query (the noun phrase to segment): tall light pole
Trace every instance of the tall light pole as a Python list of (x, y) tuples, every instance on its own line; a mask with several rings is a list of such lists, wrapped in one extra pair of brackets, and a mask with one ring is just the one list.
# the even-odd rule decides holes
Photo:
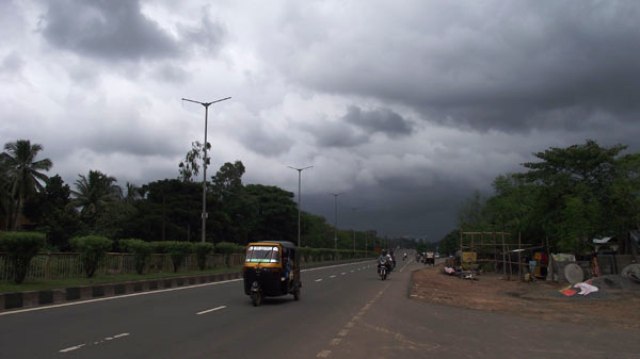
[(337, 252), (337, 239), (338, 213), (337, 208), (338, 210), (337, 204), (337, 200), (338, 196), (342, 193), (331, 193), (334, 197), (334, 235), (335, 249)]
[[(354, 255), (356, 250), (355, 232), (355, 225), (353, 228), (353, 249)], [(357, 207), (353, 207), (351, 208), (353, 212), (353, 216), (355, 219), (355, 211), (359, 209)]]
[(298, 247), (300, 247), (301, 243), (301, 172), (306, 169), (314, 167), (313, 166), (313, 165), (301, 168), (291, 167), (293, 166), (286, 166), (290, 168), (298, 171), (298, 239)]
[(368, 231), (365, 231), (365, 257), (368, 257)]
[(186, 101), (202, 105), (205, 109), (205, 123), (204, 134), (203, 157), (203, 179), (202, 202), (202, 229), (201, 242), (205, 243), (206, 239), (206, 220), (208, 216), (206, 208), (206, 192), (207, 188), (206, 179), (206, 171), (208, 162), (207, 153), (207, 149), (208, 145), (207, 140), (208, 112), (209, 105), (230, 99), (231, 97), (224, 98), (209, 102), (202, 102), (184, 98), (182, 98), (182, 101)]

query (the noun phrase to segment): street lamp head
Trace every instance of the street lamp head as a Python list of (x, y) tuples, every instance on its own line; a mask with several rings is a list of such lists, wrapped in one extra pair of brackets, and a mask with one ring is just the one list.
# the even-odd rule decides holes
[(231, 97), (228, 97), (224, 98), (216, 100), (209, 102), (204, 102), (183, 98), (180, 100), (185, 101), (200, 104), (205, 107), (207, 107), (211, 105), (212, 104), (220, 102), (231, 99)]
[(300, 172), (306, 169), (314, 167), (315, 166), (311, 165), (309, 166), (308, 166), (300, 168), (295, 167), (291, 166), (287, 166), (287, 167), (298, 171), (299, 172)]

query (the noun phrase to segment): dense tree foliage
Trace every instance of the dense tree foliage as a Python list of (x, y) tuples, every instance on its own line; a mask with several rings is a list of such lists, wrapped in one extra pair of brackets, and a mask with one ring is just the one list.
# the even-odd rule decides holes
[(504, 231), (522, 234), (523, 239), (531, 243), (542, 243), (548, 239), (553, 249), (581, 253), (589, 249), (589, 241), (596, 236), (623, 235), (630, 229), (640, 229), (639, 213), (640, 203), (640, 154), (621, 155), (626, 146), (618, 145), (608, 148), (602, 147), (594, 141), (589, 140), (584, 144), (563, 148), (553, 148), (533, 154), (540, 161), (524, 163), (527, 172), (498, 176), (493, 184), (494, 195), (484, 200), (478, 193), (461, 208), (459, 221), (460, 229), (476, 231)]
[(201, 200), (202, 190), (200, 185), (192, 182), (185, 182), (175, 179), (168, 179), (149, 183), (141, 187), (141, 191), (144, 195), (144, 199), (135, 201), (134, 206), (136, 211), (123, 226), (123, 235), (128, 237), (139, 238), (149, 241), (163, 241), (167, 240), (180, 241), (187, 241), (199, 239), (199, 233), (201, 225)]
[(39, 193), (31, 200), (25, 204), (25, 215), (37, 224), (36, 229), (41, 232), (47, 233), (48, 240), (48, 244), (53, 247), (64, 250), (70, 249), (69, 240), (73, 235), (85, 231), (84, 226), (80, 219), (78, 212), (73, 209), (70, 205), (71, 200), (70, 196), (71, 192), (69, 186), (65, 184), (60, 176), (56, 175), (47, 179), (45, 188), (43, 192)]
[[(196, 142), (179, 167), (179, 178), (154, 181), (139, 187), (127, 182), (124, 194), (115, 177), (92, 169), (85, 175), (80, 174), (71, 189), (58, 175), (48, 178), (38, 171), (46, 170), (53, 164), (48, 160), (34, 161), (42, 147), (23, 140), (5, 145), (6, 150), (0, 158), (0, 218), (4, 228), (10, 228), (15, 225), (16, 208), (20, 210), (29, 222), (20, 224), (21, 229), (36, 229), (46, 234), (49, 249), (71, 250), (71, 238), (96, 236), (116, 240), (114, 248), (118, 249), (118, 240), (134, 238), (147, 242), (169, 241), (180, 242), (199, 242), (201, 237), (202, 183), (195, 180), (201, 168), (202, 144)], [(208, 213), (206, 243), (231, 243), (235, 246), (258, 240), (287, 240), (297, 243), (297, 207), (292, 193), (274, 186), (256, 184), (244, 185), (242, 180), (245, 170), (243, 162), (224, 163), (207, 184), (206, 200)], [(302, 246), (333, 249), (335, 230), (324, 218), (303, 212), (301, 224)], [(356, 250), (371, 249), (382, 242), (373, 231), (340, 230), (338, 234), (338, 249), (352, 250), (355, 237)], [(31, 175), (17, 176), (16, 158), (20, 158), (21, 168), (31, 169), (23, 172)], [(154, 244), (154, 250), (165, 248)]]
[(460, 232), (458, 230), (454, 230), (450, 232), (438, 243), (439, 251), (443, 256), (447, 256), (454, 255), (459, 249)]
[(250, 207), (254, 214), (255, 223), (249, 235), (252, 240), (286, 240), (294, 242), (297, 241), (297, 208), (293, 198), (293, 193), (285, 191), (277, 187), (254, 184), (245, 187), (245, 191), (250, 199)]
[(225, 163), (212, 178), (211, 191), (211, 201), (213, 204), (210, 217), (212, 224), (214, 237), (219, 241), (224, 241), (236, 243), (245, 244), (250, 240), (250, 233), (255, 228), (257, 221), (254, 209), (254, 199), (248, 192), (242, 183), (242, 177), (245, 172), (245, 168), (241, 161), (237, 161), (233, 163)]

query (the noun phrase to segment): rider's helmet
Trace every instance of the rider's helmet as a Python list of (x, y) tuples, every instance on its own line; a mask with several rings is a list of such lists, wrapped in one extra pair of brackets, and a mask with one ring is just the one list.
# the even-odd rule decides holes
[(386, 256), (387, 254), (387, 253), (386, 249), (383, 249), (381, 253), (381, 255)]

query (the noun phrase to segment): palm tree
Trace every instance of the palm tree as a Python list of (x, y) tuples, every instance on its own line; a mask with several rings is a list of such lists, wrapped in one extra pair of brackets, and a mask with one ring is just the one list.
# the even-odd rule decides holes
[(22, 211), (25, 200), (44, 189), (42, 182), (46, 181), (48, 177), (40, 171), (48, 171), (52, 166), (52, 162), (49, 158), (36, 161), (35, 159), (43, 147), (38, 144), (33, 144), (28, 140), (18, 140), (4, 145), (5, 152), (2, 153), (2, 162), (6, 172), (6, 179), (8, 186), (9, 199), (8, 214), (9, 220), (8, 227), (16, 230), (18, 226), (18, 216)]
[(76, 190), (72, 190), (71, 193), (74, 198), (70, 204), (75, 208), (80, 209), (81, 216), (86, 220), (88, 224), (94, 227), (97, 219), (104, 211), (108, 204), (122, 199), (122, 191), (120, 187), (115, 184), (116, 178), (102, 173), (96, 170), (90, 170), (88, 176), (79, 175), (79, 179), (75, 182)]
[(131, 183), (127, 182), (126, 185), (127, 193), (125, 197), (124, 198), (125, 202), (131, 204), (141, 199), (142, 198), (141, 189), (141, 188)]
[(8, 169), (6, 166), (4, 153), (0, 153), (0, 218), (4, 219), (3, 221), (5, 230), (9, 228), (9, 219), (10, 197), (10, 191), (8, 175)]

